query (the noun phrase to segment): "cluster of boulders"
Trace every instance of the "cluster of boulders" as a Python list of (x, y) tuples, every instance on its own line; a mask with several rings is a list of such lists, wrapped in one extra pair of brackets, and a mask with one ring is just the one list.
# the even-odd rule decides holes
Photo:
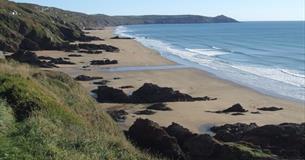
[[(147, 119), (137, 119), (131, 127), (126, 132), (126, 136), (137, 146), (152, 153), (160, 155), (170, 159), (181, 160), (269, 160), (282, 159), (275, 152), (270, 153), (269, 149), (279, 144), (268, 143), (269, 147), (265, 148), (261, 144), (267, 141), (266, 137), (263, 136), (264, 141), (258, 140), (256, 141), (261, 143), (252, 143), (254, 139), (244, 139), (244, 142), (240, 141), (225, 142), (220, 139), (219, 140), (207, 134), (195, 134), (178, 124), (174, 123), (167, 127), (161, 127), (156, 123)], [(294, 141), (288, 144), (287, 148), (291, 147), (291, 148), (299, 151), (293, 157), (300, 158), (304, 155), (298, 154), (304, 152), (300, 147), (304, 141), (304, 132), (297, 124), (293, 124), (293, 125), (298, 133), (296, 138), (290, 137), (294, 139), (303, 140), (299, 145)], [(266, 131), (262, 133), (257, 131), (255, 135), (259, 133), (268, 135), (268, 128), (263, 127), (251, 126), (247, 129), (243, 126), (242, 130), (248, 133), (252, 132), (257, 129)], [(292, 136), (297, 135), (293, 132), (289, 133), (290, 128), (286, 129), (283, 126), (283, 130), (279, 130), (278, 135)], [(271, 139), (267, 142), (272, 142), (277, 137), (272, 137), (266, 136)], [(296, 144), (296, 146), (291, 146), (291, 144)], [(303, 133), (303, 135), (299, 134)]]
[[(243, 114), (249, 111), (245, 109), (244, 108), (241, 104), (237, 103), (239, 104), (234, 104), (234, 105), (224, 110), (216, 111), (206, 111), (209, 112), (215, 113), (222, 114), (220, 113), (230, 114), (235, 116), (240, 115), (245, 115)], [(259, 112), (260, 111), (278, 111), (283, 110), (283, 108), (273, 107), (263, 107), (261, 108), (256, 109), (259, 110), (259, 111), (255, 111), (256, 112), (251, 112), (251, 114), (262, 114)]]
[(269, 150), (274, 154), (287, 159), (305, 159), (305, 123), (299, 124), (290, 123), (286, 123), (278, 125), (267, 125), (260, 127), (253, 123), (248, 125), (247, 124), (243, 124), (237, 123), (239, 124), (233, 124), (231, 125), (227, 124), (222, 126), (210, 128), (216, 134), (215, 138), (221, 141), (228, 142), (239, 142), (244, 141), (260, 147), (265, 150)]
[(193, 97), (187, 94), (182, 93), (178, 91), (173, 90), (172, 88), (164, 87), (160, 87), (157, 85), (149, 83), (145, 83), (144, 85), (130, 95), (127, 95), (123, 90), (110, 87), (106, 86), (99, 86), (97, 90), (96, 89), (97, 97), (97, 101), (102, 103), (106, 102), (107, 104), (108, 102), (115, 103), (149, 103), (168, 102), (189, 101), (201, 101), (216, 100), (216, 98), (204, 97)]
[(104, 53), (101, 51), (112, 52), (118, 52), (121, 50), (118, 48), (110, 45), (102, 44), (84, 43), (74, 44), (66, 43), (64, 44), (63, 44), (59, 47), (55, 49), (59, 50), (63, 50), (67, 52), (73, 52), (77, 51), (81, 53), (96, 54)]
[(6, 56), (6, 59), (12, 59), (19, 62), (23, 63), (27, 63), (32, 65), (41, 67), (45, 68), (49, 68), (58, 67), (55, 64), (48, 61), (43, 60), (39, 59), (39, 58), (34, 52), (22, 50), (20, 50), (15, 53), (9, 56)]
[(91, 61), (91, 65), (107, 65), (114, 64), (118, 64), (118, 61), (117, 60), (113, 60), (106, 59), (102, 60), (93, 60)]
[(82, 43), (78, 44), (79, 49), (92, 50), (103, 50), (107, 52), (119, 52), (119, 48), (109, 45), (103, 44), (97, 44), (85, 43)]

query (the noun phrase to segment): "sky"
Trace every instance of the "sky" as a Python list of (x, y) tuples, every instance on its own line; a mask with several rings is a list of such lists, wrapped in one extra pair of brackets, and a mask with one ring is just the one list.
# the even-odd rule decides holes
[(197, 15), (211, 16), (224, 15), (232, 17), (240, 21), (282, 21), (287, 20), (291, 21), (296, 20), (305, 20), (305, 0), (13, 0), (19, 2), (33, 3), (42, 5), (55, 7), (68, 10), (81, 12), (89, 14), (125, 15), (150, 15), (154, 14), (163, 15), (192, 14)]

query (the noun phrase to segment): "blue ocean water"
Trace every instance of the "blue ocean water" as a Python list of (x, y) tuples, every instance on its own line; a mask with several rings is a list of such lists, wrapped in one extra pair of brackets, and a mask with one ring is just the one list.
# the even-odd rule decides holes
[(253, 22), (231, 23), (207, 24), (171, 24), (139, 25), (121, 26), (116, 29), (116, 34), (123, 36), (133, 37), (146, 46), (159, 51), (161, 55), (178, 63), (207, 71), (223, 79), (229, 80), (248, 87), (255, 89), (264, 93), (279, 96), (305, 101), (305, 22)]

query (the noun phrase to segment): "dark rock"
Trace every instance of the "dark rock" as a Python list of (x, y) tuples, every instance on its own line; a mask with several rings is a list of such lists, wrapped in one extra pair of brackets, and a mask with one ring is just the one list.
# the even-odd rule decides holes
[(305, 123), (301, 124), (296, 124), (286, 123), (279, 125), (268, 125), (259, 127), (255, 124), (245, 125), (247, 124), (237, 124), (231, 125), (227, 124), (223, 126), (210, 128), (212, 129), (210, 130), (216, 133), (215, 138), (222, 141), (229, 142), (246, 142), (258, 146), (264, 150), (270, 150), (274, 154), (287, 159), (305, 159), (305, 148), (304, 150), (305, 142)]
[(160, 154), (170, 159), (179, 160), (184, 160), (185, 158), (184, 154), (181, 149), (177, 142), (176, 138), (175, 138), (171, 136), (161, 127), (156, 123), (146, 119), (147, 120), (141, 119), (137, 119), (134, 124), (130, 127), (128, 133), (130, 140), (131, 140), (139, 147), (147, 150), (151, 152), (156, 154)]
[(81, 53), (92, 54), (101, 54), (104, 52), (100, 50), (80, 50), (77, 52)]
[(145, 109), (147, 110), (143, 110), (135, 112), (134, 114), (139, 115), (152, 115), (156, 113), (157, 112), (151, 111), (153, 110), (149, 110)]
[(160, 87), (154, 84), (149, 83), (145, 83), (144, 85), (137, 90), (131, 95), (131, 99), (136, 103), (150, 103), (167, 102), (186, 101), (196, 101), (205, 99), (207, 98), (194, 98), (189, 95), (182, 93), (178, 92), (180, 91), (175, 91), (171, 88), (164, 87)]
[(104, 86), (99, 86), (97, 90), (97, 101), (101, 103), (114, 103), (112, 102), (119, 103), (126, 103), (130, 102), (130, 100), (127, 94), (125, 94), (122, 90), (113, 88), (112, 87)]
[(216, 111), (216, 113), (226, 113), (239, 112), (240, 113), (249, 112), (243, 108), (240, 104), (236, 104), (231, 107), (227, 109), (220, 111)]
[(237, 123), (235, 124), (226, 124), (222, 126), (216, 127), (216, 126), (211, 128), (210, 130), (215, 133), (215, 138), (221, 141), (228, 142), (235, 142), (241, 140), (241, 139), (245, 133), (253, 129), (259, 127), (254, 123), (252, 123), (249, 125), (241, 123)]
[(259, 112), (251, 112), (251, 114), (262, 114)]
[(114, 64), (118, 64), (118, 61), (116, 60), (112, 60), (107, 59), (103, 60), (95, 60), (91, 61), (91, 65), (107, 65)]
[(196, 160), (213, 159), (217, 159), (213, 157), (216, 157), (220, 155), (216, 153), (221, 150), (222, 146), (222, 144), (216, 140), (214, 139), (209, 135), (197, 135), (195, 136), (194, 136), (185, 141), (183, 146), (185, 153), (189, 156), (191, 160)]
[(124, 110), (110, 110), (106, 112), (117, 122), (124, 122), (126, 119), (127, 117), (125, 116), (129, 114)]
[(119, 77), (116, 77), (112, 79), (117, 80), (122, 79)]
[(51, 60), (50, 63), (57, 64), (73, 65), (75, 64), (75, 63), (68, 61), (64, 60), (64, 58), (55, 58)]
[(95, 36), (82, 35), (78, 40), (82, 42), (98, 41), (103, 41), (105, 40)]
[[(203, 98), (194, 98), (186, 94), (180, 93), (179, 91), (175, 91), (171, 88), (163, 88), (153, 84), (148, 84), (146, 83), (140, 88), (134, 92), (133, 92), (131, 96), (127, 96), (122, 90), (113, 88), (110, 90), (106, 90), (109, 91), (115, 91), (116, 93), (120, 92), (125, 94), (121, 94), (119, 95), (125, 98), (121, 99), (121, 98), (116, 99), (120, 101), (118, 101), (113, 97), (102, 96), (102, 99), (98, 100), (100, 102), (105, 102), (103, 101), (118, 103), (151, 103), (166, 102), (187, 101), (195, 101), (205, 99)], [(118, 78), (113, 78), (116, 79), (120, 79)], [(108, 98), (110, 99), (105, 99)]]
[(120, 89), (129, 89), (134, 88), (134, 86), (128, 85), (126, 86), (121, 86)]
[(283, 108), (273, 107), (265, 107), (261, 108), (258, 108), (258, 110), (265, 111), (278, 111), (283, 110)]
[(165, 111), (171, 111), (173, 110), (165, 105), (167, 104), (161, 103), (157, 103), (152, 105), (151, 105), (146, 108), (149, 109), (154, 110)]
[(23, 63), (27, 63), (33, 65), (45, 68), (50, 68), (57, 67), (57, 66), (51, 63), (45, 61), (41, 61), (35, 53), (30, 51), (18, 50), (20, 51), (18, 51), (10, 56), (7, 56), (8, 59), (12, 59), (19, 62)]
[(71, 57), (82, 57), (82, 55), (76, 54), (71, 54), (67, 56)]
[(109, 38), (111, 39), (133, 39), (135, 38), (126, 37), (115, 36), (113, 37)]
[(78, 46), (80, 49), (91, 50), (105, 50), (107, 52), (118, 52), (120, 51), (119, 48), (109, 45), (101, 44), (94, 44), (84, 43), (80, 43), (82, 44), (78, 44)]
[(240, 113), (233, 113), (230, 115), (235, 116), (239, 116), (244, 115), (246, 114)]
[(100, 80), (102, 81), (94, 82), (93, 83), (93, 84), (98, 85), (103, 85), (103, 86), (110, 82), (111, 81), (105, 80)]
[(166, 128), (165, 129), (169, 135), (175, 137), (177, 140), (180, 146), (183, 146), (184, 142), (190, 138), (196, 135), (197, 134), (193, 134), (191, 131), (176, 123), (172, 123), (171, 125)]
[(80, 75), (76, 77), (75, 76), (75, 80), (80, 81), (90, 81), (99, 79), (103, 79), (103, 77), (92, 77), (84, 75)]
[(242, 140), (251, 143), (255, 145), (258, 145), (264, 149), (269, 149), (272, 153), (288, 159), (304, 159), (305, 157), (305, 123), (301, 124), (300, 124), (284, 123), (286, 124), (274, 125), (268, 125), (260, 127), (255, 128), (247, 132), (243, 135)]
[(49, 60), (50, 61), (55, 59), (53, 57), (45, 56), (39, 56), (37, 57), (41, 60)]

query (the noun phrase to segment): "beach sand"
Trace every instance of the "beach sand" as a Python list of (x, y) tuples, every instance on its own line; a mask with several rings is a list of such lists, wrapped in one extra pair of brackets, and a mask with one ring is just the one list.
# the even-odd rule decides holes
[[(140, 87), (145, 83), (154, 83), (163, 87), (171, 87), (184, 93), (190, 94), (191, 96), (200, 97), (206, 96), (219, 98), (215, 101), (187, 102), (177, 102), (167, 103), (168, 107), (172, 108), (174, 111), (158, 111), (156, 114), (148, 116), (141, 116), (133, 114), (136, 111), (145, 109), (147, 105), (127, 104), (99, 104), (101, 110), (110, 109), (125, 109), (129, 114), (125, 123), (120, 123), (123, 129), (127, 129), (137, 118), (147, 118), (159, 123), (161, 126), (167, 126), (174, 122), (178, 123), (195, 132), (205, 132), (208, 127), (215, 125), (219, 125), (233, 123), (256, 123), (259, 125), (287, 123), (298, 123), (305, 122), (305, 105), (301, 103), (265, 95), (248, 88), (217, 78), (210, 74), (200, 70), (190, 68), (186, 68), (162, 70), (136, 71), (116, 72), (110, 72), (106, 69), (116, 67), (139, 66), (175, 65), (175, 63), (162, 57), (155, 51), (147, 48), (134, 40), (126, 39), (110, 39), (113, 35), (113, 28), (107, 28), (103, 30), (88, 31), (92, 35), (98, 36), (106, 40), (104, 41), (97, 41), (92, 43), (100, 43), (112, 45), (120, 48), (120, 52), (116, 53), (105, 53), (97, 55), (82, 54), (84, 57), (70, 57), (71, 61), (76, 63), (76, 65), (60, 65), (60, 68), (55, 68), (54, 70), (65, 72), (73, 77), (80, 75), (102, 76), (105, 80), (109, 80), (108, 86), (119, 87), (129, 85), (134, 86), (134, 88), (123, 90), (128, 94)], [(225, 109), (239, 102), (246, 109), (250, 111), (244, 115), (238, 116), (233, 116), (229, 114), (217, 114), (206, 111), (216, 111)], [(88, 65), (91, 60), (98, 60), (104, 58), (119, 60), (119, 63), (114, 65), (98, 66), (92, 66), (83, 70), (81, 66)], [(59, 51), (38, 51), (37, 54), (40, 55), (55, 57), (67, 57), (70, 53)], [(274, 112), (268, 112), (260, 111), (262, 114), (252, 114), (249, 112), (256, 112), (259, 107), (270, 107), (272, 106), (281, 107), (285, 110)], [(98, 87), (91, 82), (80, 82), (89, 92)], [(119, 79), (114, 80), (117, 76)]]

